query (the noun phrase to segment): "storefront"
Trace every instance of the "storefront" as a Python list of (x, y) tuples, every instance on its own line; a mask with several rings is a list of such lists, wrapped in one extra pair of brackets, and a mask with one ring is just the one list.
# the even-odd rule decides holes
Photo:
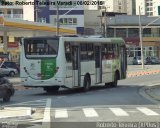
[[(156, 37), (144, 37), (143, 40), (143, 51), (144, 57), (152, 56), (159, 57), (160, 59), (160, 38)], [(125, 38), (126, 45), (127, 51), (128, 60), (128, 64), (132, 64), (133, 57), (137, 56), (141, 56), (141, 48), (139, 44), (139, 38)]]

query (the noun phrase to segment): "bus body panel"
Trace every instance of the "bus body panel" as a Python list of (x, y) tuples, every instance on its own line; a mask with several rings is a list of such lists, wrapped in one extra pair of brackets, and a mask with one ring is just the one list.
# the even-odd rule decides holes
[[(122, 72), (122, 68), (124, 67), (120, 66), (125, 62), (121, 62), (122, 57), (121, 54), (122, 54), (119, 49), (119, 58), (111, 59), (100, 59), (101, 61), (101, 66), (97, 68), (96, 67), (96, 60), (86, 61), (79, 60), (81, 61), (78, 70), (73, 69), (73, 62), (67, 62), (66, 60), (65, 51), (65, 47), (64, 49), (65, 42), (72, 42), (76, 47), (80, 47), (81, 42), (82, 43), (92, 43), (95, 45), (99, 45), (100, 48), (102, 43), (103, 44), (118, 44), (118, 48), (119, 47), (124, 44), (123, 40), (119, 39), (102, 38), (89, 38), (73, 37), (75, 38), (69, 37), (59, 37), (59, 41), (58, 52), (56, 57), (46, 57), (38, 59), (28, 59), (25, 55), (24, 45), (22, 42), (21, 51), (22, 49), (21, 60), (21, 78), (24, 86), (38, 87), (59, 86), (65, 86), (69, 88), (73, 88), (82, 87), (84, 86), (84, 78), (86, 74), (89, 74), (91, 79), (91, 85), (97, 85), (101, 83), (109, 83), (114, 81), (115, 72), (119, 70), (120, 79), (125, 77), (126, 71), (125, 66)], [(76, 76), (75, 74), (77, 74), (80, 73), (80, 76)], [(80, 84), (75, 86), (75, 82)], [(101, 74), (97, 76), (96, 77), (97, 74)], [(120, 74), (124, 74), (123, 76)]]
[(112, 60), (102, 60), (102, 75), (103, 73), (102, 77), (102, 81), (103, 83), (107, 83), (112, 82)]

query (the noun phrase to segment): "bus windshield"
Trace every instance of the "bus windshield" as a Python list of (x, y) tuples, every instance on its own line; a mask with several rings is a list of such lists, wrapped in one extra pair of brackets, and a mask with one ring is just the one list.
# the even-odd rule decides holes
[(25, 54), (27, 58), (36, 58), (51, 57), (56, 57), (58, 53), (58, 39), (26, 39), (25, 38), (24, 43)]

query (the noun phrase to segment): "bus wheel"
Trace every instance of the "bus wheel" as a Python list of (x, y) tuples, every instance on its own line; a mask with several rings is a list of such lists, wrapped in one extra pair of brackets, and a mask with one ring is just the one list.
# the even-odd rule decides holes
[(89, 90), (90, 88), (90, 82), (91, 84), (89, 76), (87, 74), (84, 78), (84, 85), (83, 89), (85, 92)]
[(58, 91), (60, 87), (58, 86), (54, 86), (52, 87), (44, 87), (44, 90), (48, 93), (54, 92), (58, 92)]
[(115, 73), (114, 78), (114, 82), (111, 82), (110, 86), (113, 87), (117, 87), (118, 79), (118, 75), (119, 74)]

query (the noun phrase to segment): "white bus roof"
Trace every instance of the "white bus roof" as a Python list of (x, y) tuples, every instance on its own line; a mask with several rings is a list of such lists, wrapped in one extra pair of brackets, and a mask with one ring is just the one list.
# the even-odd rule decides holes
[(51, 38), (49, 39), (54, 38), (60, 38), (60, 40), (65, 41), (72, 42), (76, 41), (77, 42), (100, 42), (101, 43), (106, 42), (110, 43), (108, 42), (117, 43), (125, 44), (124, 40), (121, 38), (102, 38), (92, 37), (94, 38), (90, 37), (89, 38), (87, 37), (82, 37), (68, 36), (70, 37), (62, 36), (51, 36), (47, 37), (45, 36), (43, 37), (28, 37), (24, 39), (36, 39), (41, 38), (39, 39), (46, 38)]

